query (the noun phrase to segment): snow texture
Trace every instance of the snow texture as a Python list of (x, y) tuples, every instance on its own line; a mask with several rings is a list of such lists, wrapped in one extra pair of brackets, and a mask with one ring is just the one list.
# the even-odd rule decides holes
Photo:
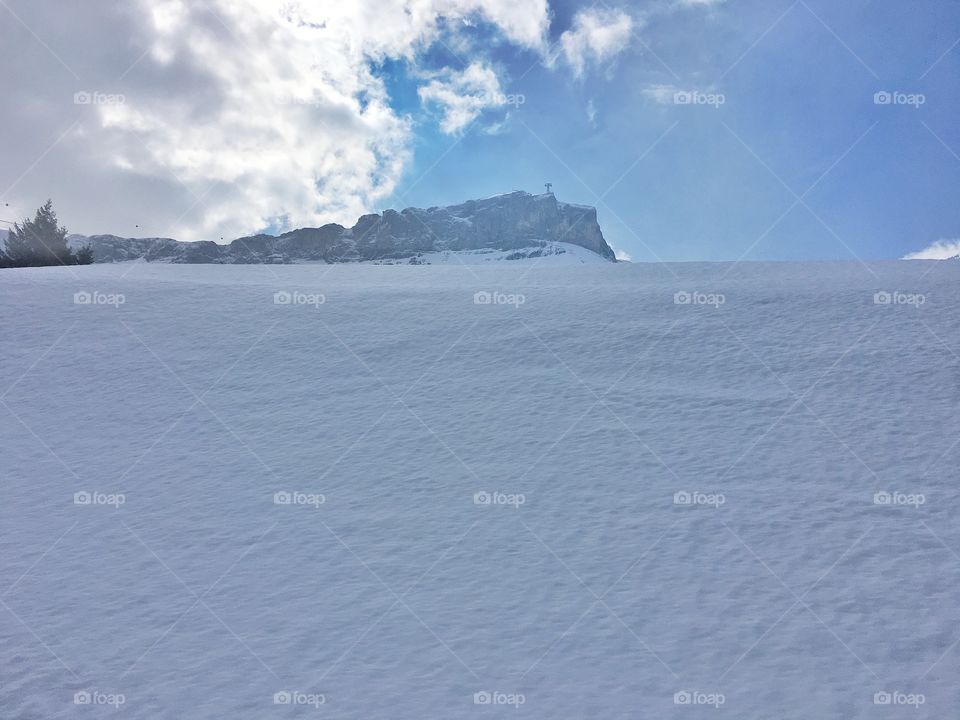
[(611, 264), (556, 266), (527, 261), (465, 266), (116, 264), (0, 272), (3, 376), (0, 530), (0, 715), (18, 719), (497, 718), (949, 718), (960, 708), (960, 535), (956, 468), (960, 462), (960, 265), (955, 263)]

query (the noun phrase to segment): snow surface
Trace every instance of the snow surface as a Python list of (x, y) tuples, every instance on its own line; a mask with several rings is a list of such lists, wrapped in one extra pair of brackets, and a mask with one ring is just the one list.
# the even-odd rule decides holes
[[(5, 718), (756, 718), (949, 718), (960, 708), (960, 535), (956, 468), (960, 462), (960, 264), (913, 263), (707, 264), (482, 265), (470, 267), (111, 265), (0, 271), (3, 453), (0, 457), (0, 715)], [(97, 492), (106, 504), (74, 504), (74, 492)], [(703, 504), (674, 504), (677, 492), (702, 493)], [(274, 504), (274, 493), (297, 491), (302, 504)], [(120, 708), (74, 703), (86, 691), (96, 703), (124, 700)], [(881, 692), (919, 704), (874, 704)], [(304, 705), (274, 704), (274, 694), (286, 691)], [(503, 493), (495, 504), (474, 504), (480, 492)], [(99, 293), (95, 304), (73, 304), (80, 291)], [(874, 503), (880, 491), (900, 493), (890, 505)], [(676, 699), (723, 700), (719, 706), (676, 703)], [(495, 693), (499, 704), (474, 704), (481, 692)]]
[[(428, 252), (419, 254), (415, 259), (419, 263), (437, 265), (476, 265), (490, 263), (507, 262), (511, 264), (529, 264), (537, 266), (596, 264), (609, 264), (610, 261), (590, 250), (576, 244), (549, 241), (544, 243), (544, 247), (532, 246), (510, 250), (488, 249)], [(388, 265), (410, 264), (411, 258), (400, 258), (396, 259), (360, 261), (367, 264)]]

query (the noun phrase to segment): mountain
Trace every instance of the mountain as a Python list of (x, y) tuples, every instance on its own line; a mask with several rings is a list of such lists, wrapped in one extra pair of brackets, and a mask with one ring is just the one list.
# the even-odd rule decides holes
[(317, 228), (302, 228), (276, 236), (261, 234), (237, 239), (224, 246), (210, 241), (183, 242), (168, 238), (124, 238), (113, 235), (69, 236), (68, 243), (73, 247), (88, 243), (92, 245), (96, 262), (114, 262), (136, 260), (177, 263), (230, 263), (234, 264), (405, 260), (414, 263), (425, 254), (453, 251), (517, 251), (506, 255), (506, 259), (533, 257), (543, 254), (563, 253), (563, 243), (582, 247), (609, 261), (615, 261), (614, 253), (604, 239), (594, 207), (558, 202), (553, 193), (534, 195), (521, 191), (446, 207), (416, 208), (364, 215), (350, 228), (333, 223)]

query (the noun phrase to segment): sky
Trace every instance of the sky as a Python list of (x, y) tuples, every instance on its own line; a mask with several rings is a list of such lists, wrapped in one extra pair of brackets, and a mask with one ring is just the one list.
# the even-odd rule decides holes
[(517, 189), (540, 193), (549, 181), (559, 200), (595, 205), (604, 235), (621, 257), (640, 262), (679, 261), (936, 258), (960, 251), (960, 83), (960, 3), (948, 0), (906, 3), (896, 0), (676, 0), (572, 2), (568, 0), (352, 0), (348, 2), (269, 0), (0, 0), (0, 221), (21, 220), (49, 197), (72, 233), (228, 241), (239, 236), (337, 222), (351, 226), (361, 213), (413, 206), (446, 205)]

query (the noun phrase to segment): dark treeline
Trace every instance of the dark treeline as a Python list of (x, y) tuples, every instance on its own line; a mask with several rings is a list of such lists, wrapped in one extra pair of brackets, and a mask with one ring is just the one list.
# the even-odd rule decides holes
[(0, 250), (0, 267), (33, 267), (67, 265), (85, 265), (93, 262), (93, 252), (89, 245), (79, 248), (75, 251), (70, 250), (67, 244), (67, 229), (59, 225), (57, 217), (52, 205), (52, 201), (48, 200), (42, 207), (38, 209), (34, 218), (15, 223), (9, 233), (4, 248)]

